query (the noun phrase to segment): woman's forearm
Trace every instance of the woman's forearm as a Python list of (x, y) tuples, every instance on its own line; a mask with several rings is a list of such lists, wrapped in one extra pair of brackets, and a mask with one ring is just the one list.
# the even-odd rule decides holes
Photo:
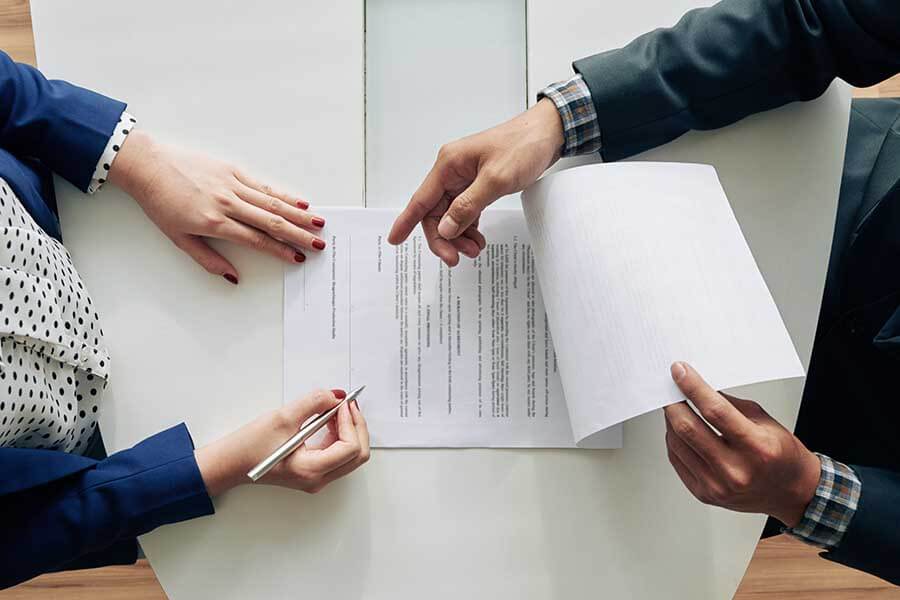
[(260, 445), (260, 441), (270, 437), (273, 441), (279, 439), (277, 429), (264, 424), (269, 420), (268, 416), (252, 422), (224, 437), (196, 450), (195, 457), (206, 488), (210, 496), (216, 496), (242, 484), (250, 483), (246, 473), (262, 459), (264, 450)]

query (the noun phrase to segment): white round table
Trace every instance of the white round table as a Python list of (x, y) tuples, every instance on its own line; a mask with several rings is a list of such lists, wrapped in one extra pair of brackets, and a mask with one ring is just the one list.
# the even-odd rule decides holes
[[(316, 596), (339, 599), (548, 598), (730, 599), (752, 555), (764, 518), (705, 507), (687, 493), (666, 460), (662, 415), (658, 412), (627, 422), (622, 450), (376, 450), (365, 469), (313, 496), (267, 487), (242, 487), (215, 500), (216, 516), (161, 528), (140, 540), (161, 583), (171, 598), (286, 598)], [(63, 76), (131, 100), (141, 126), (233, 159), (307, 194), (320, 205), (361, 203), (361, 146), (357, 153), (356, 123), (335, 123), (313, 108), (328, 90), (302, 95), (290, 85), (241, 69), (230, 88), (217, 69), (284, 59), (285, 80), (323, 67), (296, 57), (301, 48), (318, 61), (356, 60), (363, 50), (354, 36), (343, 37), (348, 13), (362, 29), (356, 4), (272, 2), (263, 5), (159, 2), (138, 7), (99, 0), (72, 5), (32, 0), (39, 64), (53, 76)], [(124, 448), (168, 426), (185, 420), (199, 446), (280, 404), (282, 396), (282, 268), (277, 262), (227, 246), (217, 246), (238, 265), (242, 282), (236, 287), (204, 274), (155, 230), (136, 206), (115, 188), (86, 199), (62, 182), (58, 189), (66, 241), (101, 311), (113, 357), (113, 380), (101, 425), (110, 449)], [(846, 130), (849, 92), (837, 87), (819, 101), (758, 116), (715, 134), (689, 135), (647, 158), (715, 163), (735, 211), (804, 362), (808, 360), (830, 243)], [(788, 427), (795, 421), (802, 381), (765, 384), (739, 392), (757, 399)], [(363, 104), (359, 98), (331, 98), (322, 111), (355, 111)], [(100, 70), (97, 64), (104, 47), (117, 49)], [(314, 48), (325, 31), (333, 39), (329, 48)], [(541, 13), (529, 3), (529, 29)], [(295, 39), (311, 33), (314, 22), (320, 38)]]

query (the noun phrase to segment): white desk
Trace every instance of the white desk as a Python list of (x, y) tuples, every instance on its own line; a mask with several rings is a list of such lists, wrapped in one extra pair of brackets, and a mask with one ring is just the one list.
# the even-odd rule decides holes
[[(160, 529), (141, 540), (163, 586), (172, 598), (284, 598), (305, 595), (340, 599), (475, 598), (730, 599), (752, 553), (764, 519), (707, 508), (690, 498), (666, 461), (661, 414), (654, 413), (627, 423), (621, 451), (380, 450), (363, 470), (314, 497), (265, 487), (239, 489), (216, 500), (216, 516)], [(141, 125), (165, 137), (229, 157), (285, 186), (306, 193), (314, 204), (361, 204), (363, 196), (362, 1), (240, 3), (159, 1), (137, 5), (98, 0), (76, 3), (32, 0), (38, 62), (51, 76), (64, 77), (130, 100)], [(281, 402), (281, 266), (270, 260), (224, 246), (242, 273), (237, 289), (202, 273), (154, 229), (135, 206), (114, 189), (84, 199), (62, 184), (59, 191), (66, 240), (104, 316), (113, 357), (113, 381), (101, 420), (108, 445), (115, 450), (184, 419), (200, 445)], [(755, 117), (720, 133), (689, 136), (652, 154), (656, 158), (705, 160), (716, 164), (752, 248), (804, 359), (808, 358), (829, 245), (846, 132), (848, 92), (836, 89), (820, 101)], [(692, 1), (634, 0), (630, 3), (582, 2), (572, 10), (550, 0), (528, 1), (530, 87), (568, 76), (570, 59), (615, 45), (652, 26), (668, 24)], [(760, 385), (754, 395), (788, 426), (795, 420), (800, 396), (798, 384)], [(233, 68), (248, 57), (262, 68)]]

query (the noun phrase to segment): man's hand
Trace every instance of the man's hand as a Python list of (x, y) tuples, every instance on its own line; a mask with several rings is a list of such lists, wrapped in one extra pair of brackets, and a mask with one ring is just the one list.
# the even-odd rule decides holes
[(443, 146), (433, 167), (393, 226), (388, 238), (390, 243), (399, 244), (408, 237), (416, 225), (420, 223), (431, 250), (449, 266), (455, 266), (459, 260), (459, 252), (474, 259), (485, 246), (484, 236), (477, 230), (479, 216), (486, 207), (502, 196), (520, 191), (532, 183), (557, 160), (564, 141), (562, 121), (552, 100), (543, 99), (526, 112), (501, 125)]
[(682, 481), (693, 495), (703, 502), (737, 511), (769, 514), (792, 528), (799, 523), (816, 490), (820, 475), (820, 460), (793, 435), (772, 418), (757, 403), (731, 397), (714, 391), (688, 364), (679, 362), (672, 365), (671, 374), (680, 389), (701, 415), (703, 420), (684, 402), (665, 407), (668, 458)]

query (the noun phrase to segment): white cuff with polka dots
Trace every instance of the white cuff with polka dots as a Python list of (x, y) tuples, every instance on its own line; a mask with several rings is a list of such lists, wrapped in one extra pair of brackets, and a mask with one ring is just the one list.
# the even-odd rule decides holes
[(123, 111), (117, 124), (97, 164), (90, 183), (88, 187), (88, 193), (92, 194), (99, 190), (108, 179), (109, 170), (119, 151), (126, 137), (136, 125), (136, 119), (128, 113)]

